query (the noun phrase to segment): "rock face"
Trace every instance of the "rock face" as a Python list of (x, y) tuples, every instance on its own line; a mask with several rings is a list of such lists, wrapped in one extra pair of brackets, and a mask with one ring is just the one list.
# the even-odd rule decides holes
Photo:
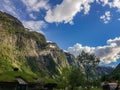
[(15, 68), (17, 67), (19, 70), (24, 72), (25, 71), (29, 73), (36, 73), (42, 75), (52, 75), (59, 72), (60, 69), (64, 67), (69, 67), (69, 66), (73, 61), (74, 63), (73, 56), (68, 59), (68, 56), (66, 56), (66, 53), (62, 50), (54, 43), (50, 42), (46, 42), (45, 36), (41, 34), (33, 31), (29, 31), (29, 30), (24, 28), (24, 27), (20, 21), (14, 17), (8, 14), (1, 12), (0, 13), (0, 73), (7, 71), (12, 71), (14, 67)]
[(113, 73), (120, 72), (120, 62), (115, 69), (114, 68)]
[(98, 67), (97, 68), (97, 74), (100, 75), (104, 75), (109, 74), (113, 72), (114, 68), (109, 66), (100, 66)]
[(70, 65), (77, 64), (76, 58), (74, 57), (75, 56), (67, 52), (65, 52), (65, 54)]

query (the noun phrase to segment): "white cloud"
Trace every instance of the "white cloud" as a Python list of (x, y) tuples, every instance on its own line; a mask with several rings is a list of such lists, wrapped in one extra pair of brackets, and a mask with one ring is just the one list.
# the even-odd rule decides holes
[(96, 0), (97, 3), (102, 4), (102, 6), (109, 5), (110, 5), (110, 4), (109, 0)]
[(94, 49), (94, 47), (84, 46), (82, 46), (82, 45), (78, 43), (76, 44), (72, 47), (69, 47), (67, 51), (74, 55), (76, 57), (83, 51), (87, 52), (88, 53), (93, 53)]
[(35, 17), (31, 12), (29, 15), (32, 19), (36, 19), (38, 17)]
[(48, 0), (22, 0), (22, 2), (26, 5), (27, 9), (29, 12), (34, 11), (39, 12), (41, 8), (42, 9), (46, 9), (45, 10), (49, 9)]
[(55, 22), (60, 23), (61, 22), (68, 23), (72, 24), (71, 23), (73, 24), (73, 19), (76, 15), (77, 13), (82, 11), (83, 10), (84, 10), (84, 14), (88, 14), (88, 13), (90, 9), (90, 3), (92, 3), (95, 1), (93, 0), (63, 0), (63, 2), (61, 4), (57, 5), (52, 9), (50, 9), (48, 10), (46, 15), (45, 18), (46, 21), (51, 23)]
[(111, 15), (110, 11), (106, 11), (104, 15), (100, 16), (100, 19), (104, 21), (103, 22), (106, 24), (110, 22), (109, 21), (111, 20)]
[(0, 10), (2, 10), (3, 11), (11, 14), (19, 19), (20, 19), (19, 14), (18, 16), (18, 11), (14, 6), (10, 0), (2, 0), (2, 2), (0, 4)]
[(24, 26), (32, 31), (36, 31), (41, 33), (44, 34), (42, 30), (42, 29), (46, 27), (46, 23), (42, 21), (23, 21)]
[[(82, 11), (84, 11), (84, 14), (88, 14), (90, 10), (91, 6), (90, 4), (95, 2), (95, 1), (102, 5), (102, 6), (106, 6), (107, 5), (111, 8), (116, 8), (118, 12), (119, 10), (120, 12), (120, 0), (63, 0), (61, 4), (57, 4), (55, 7), (54, 5), (52, 9), (51, 7), (53, 6), (50, 6), (49, 1), (50, 0), (19, 0), (23, 2), (23, 3), (26, 7), (28, 12), (25, 13), (30, 15), (29, 16), (33, 19), (36, 19), (35, 13), (34, 15), (33, 12), (39, 12), (40, 14), (41, 9), (47, 10), (46, 16), (44, 17), (47, 22), (52, 23), (54, 22), (59, 23), (63, 22), (66, 23), (74, 24), (74, 18), (77, 14), (78, 13)], [(25, 15), (21, 16), (20, 15), (24, 13), (21, 11), (20, 10), (22, 9), (17, 9), (14, 4), (14, 0), (2, 0), (0, 3), (0, 9), (3, 11), (7, 12), (11, 14), (19, 19), (21, 19), (21, 17), (24, 17), (25, 19)], [(111, 15), (110, 14), (112, 13), (108, 13), (108, 15), (102, 15), (100, 18), (105, 22), (103, 23), (108, 23), (110, 21), (111, 17), (110, 17)], [(19, 4), (19, 1), (18, 2)]]
[[(33, 30), (44, 34), (42, 30), (44, 27), (45, 29), (46, 23), (42, 21), (31, 21), (21, 20), (21, 17), (18, 17), (21, 15), (19, 14), (24, 12), (19, 12), (20, 10), (21, 9), (17, 9), (14, 5), (12, 1), (8, 0), (2, 0), (4, 1), (0, 2), (0, 10), (2, 10), (4, 12), (10, 13), (12, 15), (16, 17), (22, 21), (25, 27), (31, 29), (29, 30)], [(32, 14), (34, 13), (28, 13), (31, 18), (36, 19), (36, 17)], [(34, 1), (36, 2), (36, 0), (31, 0)], [(41, 4), (42, 4), (42, 0), (41, 0)], [(29, 0), (25, 1), (27, 2)], [(30, 3), (30, 0), (29, 1)], [(43, 5), (44, 7), (44, 4)]]
[(111, 7), (109, 8), (117, 8), (118, 11), (120, 11), (120, 0), (110, 0), (112, 1), (108, 0), (96, 0), (98, 3), (103, 5), (104, 6), (108, 5), (109, 6)]
[(95, 54), (96, 56), (100, 58), (101, 62), (103, 62), (107, 64), (111, 63), (112, 62), (116, 62), (118, 58), (119, 60), (120, 56), (120, 37), (118, 37), (114, 39), (110, 39), (107, 41), (107, 45), (103, 46), (93, 47), (86, 46), (82, 46), (82, 45), (77, 43), (77, 44), (72, 47), (70, 47), (69, 46), (68, 51), (75, 56), (77, 56), (82, 52), (80, 51), (85, 51), (86, 52)]
[(112, 4), (111, 2), (111, 7), (117, 8), (119, 12), (120, 10), (120, 0), (113, 0)]
[[(116, 8), (118, 12), (119, 11), (120, 13), (120, 0), (75, 0), (77, 1), (71, 0), (63, 0), (63, 2), (61, 4), (57, 5), (52, 9), (49, 9), (47, 12), (46, 17), (45, 15), (45, 20), (50, 23), (56, 22), (57, 23), (61, 23), (61, 22), (73, 24), (73, 20), (77, 13), (82, 12), (80, 11), (84, 10), (84, 14), (88, 14), (90, 10), (90, 6), (91, 8), (90, 4), (96, 1), (98, 3), (103, 6), (109, 6), (111, 8)], [(109, 22), (111, 19), (111, 15), (110, 11), (106, 11), (105, 14), (106, 15), (103, 15), (99, 18), (103, 20), (105, 24), (109, 23)]]

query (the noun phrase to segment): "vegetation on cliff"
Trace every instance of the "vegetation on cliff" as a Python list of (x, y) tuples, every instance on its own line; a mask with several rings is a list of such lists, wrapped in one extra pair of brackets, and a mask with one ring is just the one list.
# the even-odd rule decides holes
[[(93, 55), (88, 53), (82, 52), (77, 58), (77, 59), (72, 55), (58, 48), (57, 44), (51, 42), (47, 42), (45, 38), (42, 34), (35, 32), (25, 28), (24, 27), (20, 21), (14, 17), (8, 14), (1, 12), (0, 13), (0, 82), (16, 82), (16, 77), (20, 76), (28, 82), (42, 82), (40, 81), (47, 83), (56, 83), (58, 84), (57, 89), (63, 88), (62, 89), (68, 88), (68, 90), (81, 86), (82, 87), (84, 87), (88, 85), (99, 86), (100, 82), (96, 72), (96, 67), (97, 67), (99, 63), (99, 59), (97, 58)], [(117, 75), (118, 77), (118, 72)]]
[[(63, 67), (64, 67), (68, 66), (67, 57), (66, 59), (65, 53), (61, 50), (53, 43), (47, 43), (45, 38), (44, 35), (41, 34), (30, 30), (25, 28), (24, 27), (20, 21), (16, 18), (6, 13), (0, 12), (0, 76), (1, 74), (0, 80), (3, 81), (10, 81), (10, 80), (14, 81), (16, 76), (21, 76), (29, 81), (34, 81), (37, 79), (35, 78), (41, 77), (46, 79), (46, 77), (51, 77), (51, 79), (53, 75), (59, 73), (59, 70)], [(18, 72), (14, 72), (14, 68), (18, 68), (19, 71)], [(50, 47), (50, 45), (54, 45), (55, 48)], [(5, 79), (5, 77), (7, 77), (10, 79)], [(31, 77), (32, 79), (29, 78)], [(26, 77), (27, 76), (29, 77)]]

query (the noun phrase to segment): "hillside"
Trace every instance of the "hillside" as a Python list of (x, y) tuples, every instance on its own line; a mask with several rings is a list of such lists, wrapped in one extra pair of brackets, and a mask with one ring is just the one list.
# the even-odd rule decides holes
[[(0, 81), (15, 81), (15, 77), (17, 76), (21, 76), (29, 81), (35, 81), (35, 78), (42, 77), (51, 77), (55, 74), (60, 72), (61, 69), (65, 67), (69, 67), (69, 63), (67, 59), (66, 53), (65, 53), (54, 43), (48, 42), (47, 43), (45, 38), (42, 34), (32, 31), (31, 31), (25, 28), (24, 27), (20, 21), (16, 18), (8, 14), (1, 12), (0, 13), (0, 72), (1, 78), (0, 76)], [(16, 68), (19, 70), (17, 72), (13, 70)], [(7, 77), (10, 79), (5, 79)], [(8, 75), (9, 74), (11, 75)]]
[[(20, 76), (29, 82), (35, 82), (41, 80), (45, 81), (46, 82), (51, 82), (51, 78), (55, 78), (56, 75), (60, 75), (62, 71), (62, 68), (64, 71), (64, 68), (68, 67), (68, 68), (73, 65), (81, 68), (83, 73), (84, 71), (85, 73), (83, 65), (79, 62), (76, 59), (73, 55), (67, 52), (65, 52), (58, 47), (56, 43), (51, 42), (47, 42), (45, 36), (41, 34), (34, 31), (30, 31), (30, 30), (25, 28), (21, 22), (16, 18), (6, 13), (0, 12), (0, 82), (2, 81), (7, 82), (16, 81), (16, 77), (19, 76)], [(105, 74), (109, 74), (112, 69), (109, 67), (98, 67), (97, 71), (99, 75)], [(93, 71), (92, 69), (93, 73), (95, 73), (94, 69)]]

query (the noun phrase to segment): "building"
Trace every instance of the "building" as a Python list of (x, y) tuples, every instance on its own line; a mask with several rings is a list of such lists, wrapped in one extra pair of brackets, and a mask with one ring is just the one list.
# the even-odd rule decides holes
[(0, 82), (0, 90), (27, 90), (27, 86), (28, 86), (27, 82), (21, 77), (15, 77), (17, 78), (17, 82)]

